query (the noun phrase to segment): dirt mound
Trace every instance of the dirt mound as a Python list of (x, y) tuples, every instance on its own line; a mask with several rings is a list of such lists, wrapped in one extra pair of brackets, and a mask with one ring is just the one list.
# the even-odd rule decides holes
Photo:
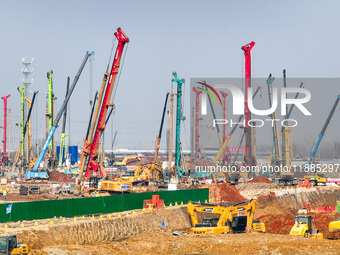
[(213, 162), (212, 161), (200, 159), (201, 160), (195, 160), (191, 162), (190, 161), (190, 166), (193, 170), (196, 166), (202, 167), (203, 166), (212, 166), (213, 164)]
[(264, 183), (258, 182), (260, 183), (241, 183), (236, 185), (237, 189), (241, 191), (250, 190), (267, 189), (278, 189), (280, 188), (278, 184), (274, 183)]
[(49, 173), (50, 177), (50, 181), (61, 182), (73, 182), (74, 184), (75, 180), (72, 178), (71, 178), (66, 174), (56, 171), (50, 171)]
[(271, 182), (267, 177), (261, 176), (257, 176), (259, 177), (255, 177), (249, 182), (252, 183), (271, 183)]
[(275, 192), (269, 192), (264, 195), (261, 195), (257, 197), (258, 202), (259, 201), (269, 199), (275, 198), (276, 196)]
[(247, 200), (239, 193), (239, 192), (235, 187), (228, 184), (223, 183), (221, 184), (220, 184), (201, 185), (200, 188), (209, 188), (209, 199), (215, 202), (222, 202), (220, 201), (227, 202), (239, 202)]

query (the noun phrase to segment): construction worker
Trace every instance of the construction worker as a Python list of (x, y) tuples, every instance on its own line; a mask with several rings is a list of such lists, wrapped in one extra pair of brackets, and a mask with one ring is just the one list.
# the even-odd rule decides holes
[(7, 201), (7, 195), (8, 189), (6, 189), (3, 193), (3, 201)]

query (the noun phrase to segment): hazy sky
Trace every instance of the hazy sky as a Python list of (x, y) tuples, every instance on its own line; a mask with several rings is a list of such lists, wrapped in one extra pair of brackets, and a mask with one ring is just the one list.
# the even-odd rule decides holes
[[(180, 78), (187, 79), (184, 110), (186, 116), (190, 117), (189, 102), (190, 98), (189, 83), (191, 77), (242, 77), (244, 73), (244, 56), (240, 47), (254, 40), (256, 44), (252, 51), (252, 77), (267, 77), (270, 72), (277, 77), (282, 77), (282, 69), (286, 68), (288, 77), (339, 77), (339, 66), (340, 52), (337, 48), (340, 38), (338, 31), (340, 5), (339, 1), (178, 1), (86, 1), (82, 0), (54, 1), (1, 1), (0, 20), (0, 34), (2, 49), (0, 69), (1, 79), (0, 96), (12, 94), (8, 102), (12, 112), (12, 150), (18, 146), (19, 130), (14, 124), (19, 121), (20, 111), (19, 92), (15, 89), (22, 84), (21, 57), (34, 57), (31, 91), (39, 90), (33, 121), (33, 139), (45, 137), (45, 111), (47, 84), (46, 72), (54, 70), (53, 79), (58, 111), (64, 97), (67, 76), (74, 77), (84, 57), (86, 51), (95, 51), (95, 58), (92, 64), (92, 72), (88, 63), (71, 98), (71, 140), (73, 145), (81, 145), (86, 132), (90, 109), (89, 100), (93, 98), (94, 90), (99, 90), (111, 51), (114, 33), (117, 27), (121, 27), (130, 40), (115, 99), (114, 130), (118, 131), (116, 146), (123, 148), (153, 149), (158, 131), (165, 95), (171, 88), (172, 71), (176, 71)], [(182, 139), (184, 146), (189, 145), (190, 121), (188, 117)], [(339, 110), (337, 110), (330, 126), (330, 135), (340, 121)], [(111, 124), (107, 126), (106, 143), (111, 145), (112, 129)], [(315, 138), (322, 128), (321, 124), (308, 132)], [(3, 102), (0, 109), (2, 123)], [(334, 101), (332, 92), (329, 105)], [(56, 139), (60, 139), (60, 129)]]

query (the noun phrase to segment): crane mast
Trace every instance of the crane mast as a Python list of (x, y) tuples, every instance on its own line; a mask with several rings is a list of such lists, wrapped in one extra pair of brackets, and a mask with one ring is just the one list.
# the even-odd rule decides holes
[[(90, 177), (93, 171), (97, 172), (99, 170), (102, 177), (106, 176), (103, 166), (99, 166), (98, 157), (99, 139), (105, 128), (105, 123), (108, 107), (114, 107), (110, 102), (111, 97), (115, 81), (119, 70), (120, 64), (121, 59), (125, 44), (129, 42), (129, 39), (119, 27), (114, 35), (118, 41), (118, 42), (108, 82), (106, 86), (98, 119), (97, 124), (95, 128), (93, 139), (90, 144), (85, 145), (83, 151), (86, 156), (85, 158), (89, 157), (86, 170), (85, 177), (87, 179)], [(84, 166), (81, 166), (80, 173), (80, 178), (83, 179), (82, 174), (84, 170)], [(106, 80), (107, 72), (104, 76), (104, 80)], [(101, 103), (101, 100), (97, 101)]]
[(20, 93), (21, 97), (21, 123), (17, 124), (21, 126), (21, 170), (23, 173), (24, 169), (25, 158), (24, 155), (24, 131), (25, 133), (24, 124), (24, 104), (24, 91), (26, 90), (27, 86), (22, 86), (24, 87), (19, 87), (17, 88)]
[(182, 86), (185, 82), (185, 80), (183, 79), (179, 79), (176, 72), (173, 72), (174, 79), (172, 81), (176, 82), (177, 84), (177, 105), (176, 126), (176, 142), (175, 149), (176, 147), (175, 156), (175, 161), (176, 177), (181, 176), (183, 175), (185, 171), (181, 165), (182, 156), (181, 151), (181, 142), (180, 137), (181, 121), (186, 119), (185, 118), (182, 114)]
[[(275, 157), (273, 158), (271, 163), (273, 167), (279, 163), (282, 163), (282, 155), (280, 143), (279, 134), (279, 130), (277, 122), (274, 122), (273, 126), (272, 124), (273, 134), (273, 145), (274, 143), (273, 151), (275, 151)], [(267, 82), (269, 98), (270, 109), (272, 107), (273, 97), (273, 91), (272, 84), (275, 78), (270, 74), (266, 82)], [(271, 115), (272, 120), (277, 119), (277, 111), (275, 110)]]
[(200, 102), (199, 101), (199, 94), (203, 93), (201, 92), (203, 91), (196, 89), (198, 88), (193, 87), (193, 90), (196, 95), (195, 120), (195, 132), (196, 136), (195, 141), (195, 158), (199, 158), (199, 121), (204, 119), (199, 117)]
[(255, 44), (255, 41), (250, 43), (240, 48), (244, 51), (245, 59), (245, 115), (245, 121), (244, 130), (246, 143), (244, 161), (246, 165), (252, 166), (255, 161), (255, 159), (253, 163), (252, 146), (252, 140), (251, 129), (248, 124), (248, 123), (251, 119), (251, 114), (248, 105), (248, 90), (251, 86), (251, 53), (250, 55), (251, 50)]
[(7, 136), (6, 132), (7, 130), (7, 101), (10, 96), (11, 95), (7, 95), (7, 96), (1, 98), (4, 100), (4, 123), (3, 127), (4, 131), (3, 136), (3, 152), (2, 163), (2, 167), (4, 168), (6, 163), (8, 160), (8, 158), (6, 154), (6, 150)]
[[(66, 155), (68, 154), (67, 149), (67, 139), (68, 135), (69, 134), (65, 133), (66, 126), (67, 108), (66, 106), (63, 116), (63, 120), (62, 129), (60, 146), (59, 159), (59, 167), (62, 167), (63, 160)], [(70, 77), (68, 77), (67, 80), (67, 84), (65, 98), (66, 98), (68, 93), (70, 80)]]
[[(226, 117), (226, 99), (228, 95), (228, 94), (222, 91), (219, 92), (222, 94), (223, 100), (223, 118), (225, 121)], [(225, 160), (229, 163), (231, 159), (230, 151), (228, 146), (224, 152), (223, 160)], [(223, 142), (225, 141), (227, 136), (226, 133), (226, 125), (223, 125)], [(221, 146), (223, 144), (222, 142)]]

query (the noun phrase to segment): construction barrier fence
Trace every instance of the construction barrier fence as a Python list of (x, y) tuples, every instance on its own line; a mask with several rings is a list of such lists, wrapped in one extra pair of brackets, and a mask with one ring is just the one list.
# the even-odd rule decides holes
[(0, 204), (0, 222), (2, 223), (7, 222), (29, 220), (46, 219), (56, 217), (70, 217), (95, 214), (119, 212), (139, 209), (143, 209), (143, 201), (147, 199), (151, 199), (153, 195), (159, 195), (159, 198), (164, 200), (164, 204), (167, 206), (183, 202), (185, 205), (189, 201), (199, 201), (203, 202), (209, 200), (209, 189), (189, 189), (187, 190), (165, 191), (139, 193), (118, 195), (110, 196), (87, 198), (66, 199), (58, 200), (51, 200), (27, 202), (21, 202)]

